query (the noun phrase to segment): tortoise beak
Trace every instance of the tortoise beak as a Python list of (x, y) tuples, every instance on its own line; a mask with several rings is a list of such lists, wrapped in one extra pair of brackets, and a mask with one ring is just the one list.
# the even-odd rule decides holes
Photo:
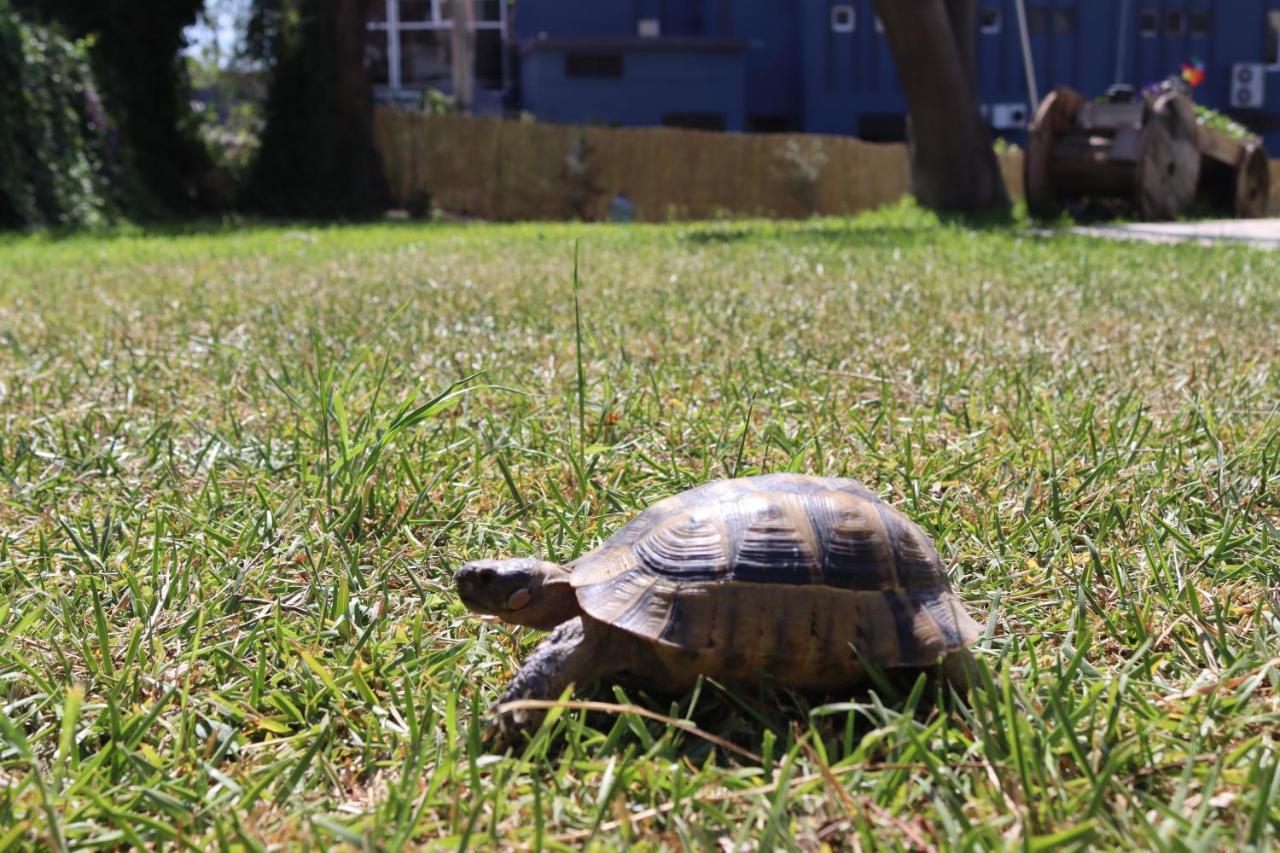
[(474, 608), (478, 606), (484, 609), (484, 603), (489, 596), (485, 595), (486, 590), (491, 590), (498, 575), (496, 568), (488, 561), (477, 561), (463, 565), (454, 573), (454, 583), (460, 597), (467, 606)]
[[(528, 588), (532, 582), (532, 574), (516, 561), (480, 560), (465, 564), (455, 572), (454, 582), (462, 602), (471, 610), (483, 613), (500, 615), (508, 611), (520, 608), (528, 604)], [(522, 591), (526, 593), (523, 599), (517, 594)]]
[(496, 575), (496, 569), (485, 561), (476, 561), (464, 565), (454, 573), (454, 583), (460, 590), (477, 588), (491, 582)]

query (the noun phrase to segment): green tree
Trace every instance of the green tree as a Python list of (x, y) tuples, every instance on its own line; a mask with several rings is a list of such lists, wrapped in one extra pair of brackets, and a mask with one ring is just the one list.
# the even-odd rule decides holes
[(249, 37), (250, 51), (269, 68), (270, 81), (262, 140), (250, 178), (245, 201), (254, 209), (273, 215), (333, 217), (374, 215), (386, 208), (387, 194), (381, 163), (373, 143), (371, 87), (364, 69), (364, 40), (370, 0), (257, 0)]
[(89, 40), (91, 60), (110, 112), (119, 120), (122, 149), (132, 160), (143, 189), (130, 197), (137, 213), (156, 215), (172, 212), (195, 212), (202, 207), (202, 185), (210, 164), (190, 118), (188, 81), (180, 52), (184, 45), (183, 30), (196, 20), (204, 0), (16, 0), (20, 11), (35, 20), (58, 23), (72, 38)]

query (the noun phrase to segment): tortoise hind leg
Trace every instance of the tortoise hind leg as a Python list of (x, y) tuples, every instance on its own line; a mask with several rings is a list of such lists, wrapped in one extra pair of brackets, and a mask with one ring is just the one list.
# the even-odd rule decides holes
[(597, 680), (619, 668), (617, 656), (609, 653), (607, 642), (601, 638), (601, 632), (586, 630), (582, 618), (575, 618), (558, 626), (537, 646), (503, 692), (497, 705), (496, 734), (500, 745), (511, 744), (521, 731), (537, 729), (545, 715), (542, 709), (515, 709), (504, 713), (501, 706), (522, 699), (557, 700), (570, 684), (583, 684)]
[(967, 698), (969, 691), (981, 684), (977, 661), (971, 651), (967, 648), (960, 648), (946, 655), (941, 662), (942, 674), (960, 697)]

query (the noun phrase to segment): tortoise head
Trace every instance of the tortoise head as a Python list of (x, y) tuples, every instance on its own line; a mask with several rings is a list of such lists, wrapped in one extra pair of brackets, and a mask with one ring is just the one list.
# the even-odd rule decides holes
[(578, 602), (569, 580), (570, 570), (565, 566), (533, 558), (520, 558), (504, 560), (482, 560), (466, 563), (455, 574), (455, 584), (463, 603), (473, 612), (496, 616), (507, 622), (547, 630), (580, 614)]

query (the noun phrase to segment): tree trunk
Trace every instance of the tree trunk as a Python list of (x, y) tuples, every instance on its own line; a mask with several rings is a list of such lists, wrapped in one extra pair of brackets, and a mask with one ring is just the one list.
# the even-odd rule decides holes
[(978, 0), (944, 0), (950, 26), (964, 73), (964, 78), (972, 94), (976, 99), (978, 91), (976, 52), (976, 41), (973, 35), (976, 29)]
[(365, 34), (370, 0), (334, 0), (332, 8), (337, 56), (337, 73), (336, 110), (341, 119), (357, 127), (370, 129), (371, 105), (371, 92), (364, 66)]
[(470, 114), (473, 104), (473, 61), (475, 33), (473, 20), (474, 8), (472, 0), (455, 0), (452, 4), (453, 23), (451, 35), (451, 49), (452, 59), (451, 66), (454, 101), (459, 113)]
[(374, 144), (371, 107), (372, 91), (364, 67), (366, 16), (371, 0), (299, 0), (299, 13), (293, 21), (283, 16), (273, 23), (287, 36), (274, 39), (270, 88), (266, 106), (266, 124), (244, 199), (255, 210), (274, 215), (325, 217), (378, 215), (386, 206), (387, 192), (380, 160)]
[(974, 29), (978, 0), (874, 0), (875, 9), (882, 21), (908, 105), (910, 124), (909, 141), (912, 192), (923, 206), (951, 211), (1008, 210), (1010, 203), (989, 132), (978, 108)]

